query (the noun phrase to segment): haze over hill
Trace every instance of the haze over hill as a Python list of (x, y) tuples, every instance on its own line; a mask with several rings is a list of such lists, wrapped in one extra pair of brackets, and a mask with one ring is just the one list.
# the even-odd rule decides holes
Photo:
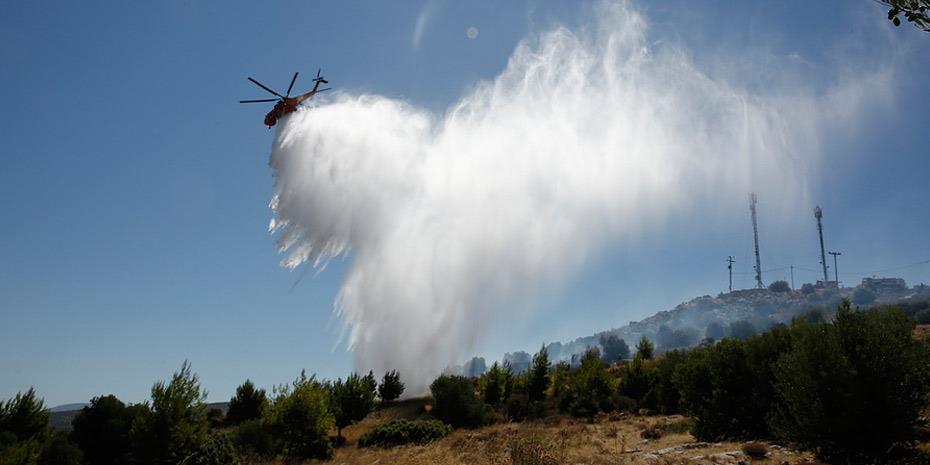
[[(635, 353), (634, 345), (644, 336), (655, 342), (660, 351), (693, 346), (708, 338), (718, 340), (723, 337), (742, 337), (767, 330), (776, 324), (789, 324), (794, 317), (805, 315), (809, 317), (828, 319), (844, 298), (864, 307), (930, 298), (930, 287), (921, 284), (908, 288), (903, 278), (880, 279), (868, 279), (856, 287), (818, 288), (808, 284), (801, 289), (778, 292), (767, 289), (748, 289), (719, 294), (715, 297), (708, 295), (697, 297), (638, 321), (565, 342), (554, 342), (546, 345), (550, 359), (571, 361), (590, 347), (602, 348), (602, 335), (614, 335), (624, 340)], [(510, 363), (516, 372), (522, 372), (529, 366), (530, 354), (539, 347), (531, 347), (505, 354), (499, 361)], [(474, 359), (466, 364), (447, 367), (447, 372), (479, 374), (494, 360), (480, 361)]]

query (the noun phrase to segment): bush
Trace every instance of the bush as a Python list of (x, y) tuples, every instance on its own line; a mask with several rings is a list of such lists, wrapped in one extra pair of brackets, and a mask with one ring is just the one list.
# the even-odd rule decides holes
[(806, 283), (801, 286), (801, 290), (802, 294), (807, 295), (813, 294), (815, 291), (815, 287), (810, 283)]
[(343, 428), (363, 419), (372, 411), (375, 403), (374, 399), (375, 393), (370, 378), (360, 376), (356, 373), (352, 373), (345, 381), (338, 380), (331, 386), (331, 405), (337, 429), (337, 437), (342, 438), (341, 432)]
[(228, 435), (223, 433), (215, 432), (209, 435), (189, 457), (184, 463), (192, 465), (233, 465), (238, 463), (235, 449)]
[(801, 448), (815, 451), (819, 457), (830, 462), (863, 463), (882, 459), (893, 447), (907, 445), (913, 441), (922, 410), (926, 407), (930, 376), (928, 344), (912, 340), (914, 322), (902, 312), (893, 309), (861, 312), (851, 310), (848, 302), (843, 302), (832, 324), (797, 326), (794, 345), (774, 367), (775, 386), (780, 402), (770, 421), (772, 429), (779, 437), (795, 443)]
[(38, 398), (34, 389), (30, 387), (25, 394), (17, 393), (15, 397), (4, 402), (0, 402), (0, 432), (5, 432), (15, 437), (17, 441), (26, 441), (32, 439), (40, 439), (48, 426), (49, 414), (45, 408), (43, 399)]
[(65, 433), (58, 432), (45, 442), (39, 455), (36, 464), (39, 465), (81, 465), (83, 463), (83, 455), (80, 448), (75, 444), (70, 441)]
[(630, 357), (630, 349), (626, 342), (614, 334), (601, 333), (599, 340), (603, 353), (603, 358), (605, 362), (612, 363), (627, 359)]
[(624, 365), (620, 377), (618, 392), (624, 396), (628, 397), (635, 400), (640, 408), (647, 407), (647, 395), (652, 389), (654, 377), (654, 371), (650, 361), (648, 366), (641, 358), (637, 357), (631, 362)]
[(764, 443), (755, 441), (744, 444), (741, 449), (745, 455), (751, 459), (758, 460), (764, 459), (768, 453), (768, 446)]
[(161, 381), (154, 383), (151, 392), (151, 410), (142, 410), (134, 420), (131, 432), (133, 444), (133, 454), (136, 459), (147, 460), (154, 464), (175, 464), (191, 456), (208, 437), (209, 424), (205, 414), (205, 405), (206, 392), (201, 390), (198, 376), (192, 373), (189, 363), (185, 361), (180, 370), (174, 374), (171, 381), (167, 384)]
[(640, 341), (637, 345), (637, 349), (636, 356), (645, 360), (652, 359), (654, 354), (654, 344), (647, 338), (643, 336)]
[(730, 338), (731, 337), (738, 340), (744, 340), (756, 335), (757, 331), (756, 327), (750, 322), (746, 320), (739, 320), (730, 324), (729, 331)]
[(655, 362), (651, 383), (651, 392), (646, 396), (654, 403), (654, 407), (662, 413), (667, 415), (678, 413), (680, 409), (680, 392), (674, 381), (674, 374), (678, 367), (685, 361), (687, 357), (685, 352), (678, 350), (673, 350), (666, 353)]
[(627, 412), (636, 412), (638, 408), (638, 404), (636, 400), (618, 393), (613, 396), (612, 399), (613, 408), (618, 411)]
[(333, 448), (328, 436), (330, 429), (336, 424), (330, 408), (329, 390), (312, 376), (308, 378), (303, 371), (300, 376), (289, 386), (285, 385), (275, 388), (275, 397), (269, 410), (268, 425), (270, 431), (280, 440), (281, 454), (288, 460), (303, 460), (312, 458), (329, 459), (333, 454)]
[(716, 321), (711, 321), (707, 326), (705, 330), (705, 339), (709, 339), (715, 341), (721, 339), (727, 335), (723, 326), (720, 322)]
[(275, 440), (271, 433), (261, 420), (249, 420), (240, 424), (233, 434), (233, 440), (238, 456), (252, 461), (269, 460), (274, 458), (277, 450)]
[(571, 374), (570, 389), (568, 403), (568, 410), (575, 417), (592, 417), (600, 411), (609, 411), (613, 410), (611, 399), (614, 392), (614, 380), (607, 371), (606, 365), (601, 358), (599, 352), (595, 349), (589, 349), (582, 357), (580, 366)]
[(476, 395), (474, 383), (470, 378), (454, 375), (440, 375), (430, 386), (430, 390), (435, 401), (434, 415), (441, 420), (455, 427), (477, 427), (485, 424), (487, 420), (483, 402)]
[(83, 408), (72, 421), (71, 440), (75, 442), (82, 450), (85, 462), (90, 465), (117, 465), (129, 462), (132, 444), (130, 435), (133, 423), (137, 417), (143, 416), (148, 409), (145, 405), (133, 405), (127, 406), (112, 394), (93, 398), (89, 406)]
[(695, 424), (693, 420), (685, 418), (680, 420), (656, 424), (655, 428), (660, 431), (663, 435), (674, 434), (686, 434), (693, 430)]
[(774, 392), (772, 368), (781, 355), (788, 351), (791, 343), (791, 334), (786, 328), (778, 327), (763, 335), (744, 341), (725, 339), (716, 345), (694, 350), (685, 356), (672, 376), (672, 381), (680, 392), (681, 408), (695, 418), (694, 436), (700, 440), (713, 441), (728, 438), (764, 437), (769, 434), (767, 418), (772, 409), (775, 397)]
[(429, 442), (444, 437), (452, 432), (452, 427), (437, 420), (412, 420), (401, 419), (391, 421), (373, 428), (364, 434), (359, 440), (359, 446), (364, 447), (377, 446), (388, 447), (413, 443), (420, 444)]
[(923, 325), (930, 324), (930, 309), (925, 309), (918, 312), (914, 315), (915, 321), (919, 324)]
[(405, 387), (403, 383), (400, 380), (399, 374), (395, 369), (384, 373), (381, 383), (378, 387), (378, 394), (382, 402), (390, 402), (400, 397), (404, 391)]
[(544, 343), (539, 352), (534, 355), (531, 368), (528, 374), (527, 393), (530, 401), (537, 402), (545, 400), (547, 390), (550, 383), (549, 372), (551, 367), (545, 345)]
[(507, 401), (508, 395), (513, 382), (513, 375), (509, 365), (500, 366), (497, 362), (494, 362), (489, 370), (479, 378), (479, 388), (484, 402), (492, 406), (497, 406)]
[(253, 383), (248, 378), (244, 383), (237, 387), (235, 395), (230, 399), (227, 413), (226, 414), (226, 422), (231, 425), (238, 425), (243, 422), (261, 418), (264, 411), (267, 407), (268, 403), (266, 392), (264, 389), (256, 389)]
[(769, 290), (773, 292), (780, 293), (790, 292), (791, 288), (787, 282), (783, 280), (779, 280), (771, 283), (768, 287)]

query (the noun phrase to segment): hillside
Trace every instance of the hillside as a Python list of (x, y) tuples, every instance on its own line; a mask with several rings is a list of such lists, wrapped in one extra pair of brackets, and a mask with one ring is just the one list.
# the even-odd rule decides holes
[[(729, 326), (737, 322), (748, 322), (755, 331), (763, 331), (777, 324), (787, 324), (796, 316), (810, 312), (819, 312), (820, 317), (829, 317), (843, 299), (849, 299), (856, 303), (854, 296), (859, 289), (866, 289), (874, 295), (874, 301), (864, 306), (899, 303), (913, 299), (930, 297), (930, 293), (926, 286), (906, 287), (901, 280), (901, 285), (876, 286), (863, 284), (855, 287), (827, 288), (810, 288), (805, 292), (798, 290), (783, 292), (774, 292), (767, 289), (751, 289), (722, 293), (715, 297), (705, 295), (680, 304), (672, 309), (658, 312), (647, 318), (589, 336), (581, 337), (566, 343), (557, 342), (547, 346), (550, 357), (556, 360), (570, 360), (572, 356), (583, 352), (588, 347), (599, 346), (600, 334), (612, 334), (625, 340), (631, 347), (644, 336), (655, 342), (660, 351), (674, 348), (694, 346), (707, 337), (717, 339), (728, 334)], [(711, 333), (710, 325), (719, 325), (716, 335)]]

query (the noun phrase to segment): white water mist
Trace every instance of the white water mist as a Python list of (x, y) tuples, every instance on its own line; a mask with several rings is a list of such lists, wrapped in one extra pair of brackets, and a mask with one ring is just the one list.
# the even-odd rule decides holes
[(819, 160), (820, 129), (832, 116), (819, 109), (824, 100), (857, 94), (846, 87), (825, 95), (806, 89), (790, 92), (755, 93), (701, 71), (678, 47), (650, 45), (645, 18), (624, 4), (603, 6), (598, 25), (586, 33), (560, 28), (527, 39), (516, 48), (505, 70), (492, 81), (480, 83), (442, 116), (378, 95), (336, 94), (330, 101), (282, 120), (269, 160), (275, 176), (272, 227), (285, 258), (282, 265), (293, 268), (307, 262), (318, 268), (337, 255), (348, 254), (348, 267), (335, 306), (359, 370), (399, 369), (414, 392), (421, 390), (445, 365), (461, 361), (480, 340), (486, 325), (516, 302), (580, 269), (590, 256), (660, 227), (669, 215), (700, 202), (744, 204), (750, 187), (804, 197)]

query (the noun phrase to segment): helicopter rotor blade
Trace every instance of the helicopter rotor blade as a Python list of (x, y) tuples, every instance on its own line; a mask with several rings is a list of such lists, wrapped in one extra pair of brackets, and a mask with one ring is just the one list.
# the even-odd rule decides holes
[(320, 89), (315, 92), (317, 93), (327, 91), (332, 89), (330, 88), (323, 88), (325, 89)]
[(254, 100), (240, 100), (239, 103), (261, 103), (274, 102), (280, 100), (278, 99), (256, 99)]
[(262, 84), (250, 77), (247, 78), (247, 79), (265, 90), (279, 97), (284, 98), (283, 96), (282, 96), (278, 93), (274, 91)]
[(297, 77), (298, 77), (298, 72), (295, 72), (295, 73), (289, 86), (285, 98), (289, 97), (289, 95), (295, 82)]

